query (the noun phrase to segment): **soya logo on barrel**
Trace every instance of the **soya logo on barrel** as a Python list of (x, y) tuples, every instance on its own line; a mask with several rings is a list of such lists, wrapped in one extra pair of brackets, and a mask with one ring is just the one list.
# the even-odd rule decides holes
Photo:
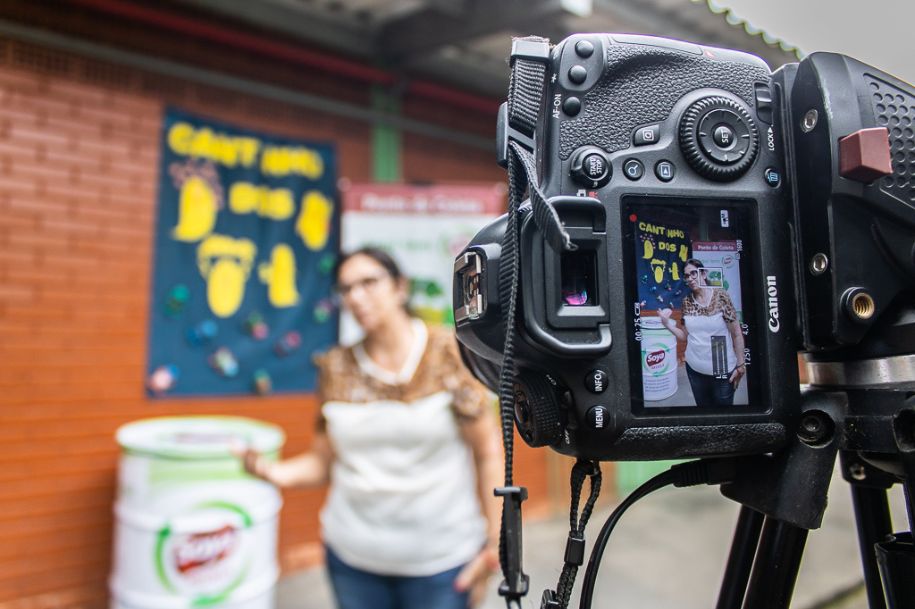
[(655, 369), (661, 366), (666, 358), (666, 353), (663, 349), (651, 352), (646, 355), (646, 365), (651, 369)]
[(653, 375), (663, 374), (667, 371), (668, 367), (669, 346), (661, 343), (657, 343), (650, 345), (645, 345), (642, 352), (643, 356), (643, 366), (646, 371)]
[(247, 530), (252, 524), (251, 517), (240, 507), (229, 503), (215, 502), (202, 505), (173, 519), (169, 524), (159, 531), (156, 547), (156, 565), (160, 583), (170, 592), (194, 599), (195, 604), (206, 605), (225, 599), (243, 582), (247, 573), (250, 559), (250, 535)]
[(176, 571), (184, 575), (193, 577), (194, 573), (220, 567), (219, 564), (227, 560), (239, 544), (239, 530), (235, 527), (228, 524), (216, 530), (191, 534), (182, 538), (172, 549), (173, 559)]

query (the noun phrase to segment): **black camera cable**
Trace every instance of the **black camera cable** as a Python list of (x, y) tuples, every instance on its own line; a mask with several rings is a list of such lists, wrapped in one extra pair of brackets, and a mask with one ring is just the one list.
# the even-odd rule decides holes
[(579, 609), (590, 609), (599, 566), (610, 535), (625, 511), (640, 499), (659, 489), (672, 484), (676, 487), (685, 487), (703, 484), (715, 485), (728, 483), (735, 478), (737, 465), (735, 459), (704, 459), (678, 464), (652, 478), (633, 491), (610, 515), (602, 527), (595, 541), (587, 566), (580, 599)]

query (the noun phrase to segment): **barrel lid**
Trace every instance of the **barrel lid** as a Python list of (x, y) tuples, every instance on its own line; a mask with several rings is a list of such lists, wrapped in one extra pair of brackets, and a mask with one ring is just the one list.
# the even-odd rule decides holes
[(123, 425), (117, 430), (116, 437), (118, 443), (127, 452), (141, 453), (164, 458), (195, 459), (225, 458), (231, 456), (237, 447), (248, 447), (262, 453), (276, 452), (284, 443), (285, 435), (278, 426), (249, 418), (232, 416), (181, 416), (177, 417), (159, 417), (140, 420)]
[(661, 329), (665, 328), (662, 321), (660, 317), (649, 316), (645, 316), (640, 318), (640, 326), (644, 329)]

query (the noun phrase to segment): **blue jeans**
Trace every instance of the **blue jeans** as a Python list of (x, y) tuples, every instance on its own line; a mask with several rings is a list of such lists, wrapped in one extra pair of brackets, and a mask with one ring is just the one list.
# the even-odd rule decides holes
[(729, 382), (727, 378), (721, 379), (697, 372), (686, 363), (686, 370), (696, 405), (702, 407), (731, 406), (733, 402), (735, 391), (733, 384)]
[(352, 567), (343, 562), (331, 549), (325, 546), (327, 570), (336, 599), (338, 609), (466, 609), (469, 605), (469, 592), (459, 593), (454, 588), (454, 582), (462, 567), (457, 567), (448, 571), (429, 576), (417, 577), (379, 575)]

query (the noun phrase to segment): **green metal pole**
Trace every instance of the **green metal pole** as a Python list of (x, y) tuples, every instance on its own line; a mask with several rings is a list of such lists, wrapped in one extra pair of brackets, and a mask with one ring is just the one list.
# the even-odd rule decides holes
[[(400, 129), (388, 123), (375, 122), (372, 129), (372, 177), (375, 182), (396, 182), (402, 180), (402, 141)], [(387, 116), (397, 117), (400, 115), (401, 105), (399, 95), (393, 94), (381, 87), (375, 86), (372, 90), (372, 109)]]

